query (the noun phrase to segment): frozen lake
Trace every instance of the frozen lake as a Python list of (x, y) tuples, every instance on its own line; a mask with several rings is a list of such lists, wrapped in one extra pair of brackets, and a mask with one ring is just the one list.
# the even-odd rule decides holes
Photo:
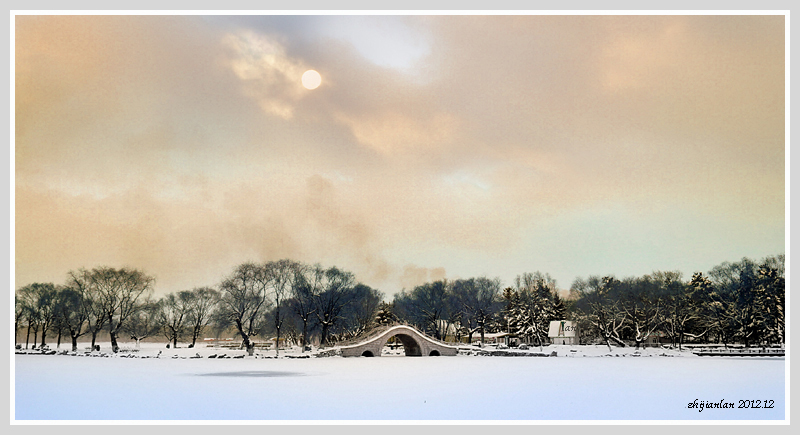
[[(14, 412), (16, 420), (477, 420), (784, 420), (785, 410), (784, 358), (630, 357), (559, 357), (555, 358), (458, 356), (454, 357), (417, 357), (272, 359), (148, 359), (29, 355), (15, 355)], [(694, 400), (733, 403), (738, 407), (741, 400), (775, 401), (773, 409), (691, 409), (686, 406)]]

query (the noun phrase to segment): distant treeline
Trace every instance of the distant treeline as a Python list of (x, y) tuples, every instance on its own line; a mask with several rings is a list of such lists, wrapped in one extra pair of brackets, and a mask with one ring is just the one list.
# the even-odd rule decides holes
[(385, 303), (381, 292), (357, 281), (352, 273), (334, 267), (328, 268), (286, 260), (258, 264), (242, 263), (215, 288), (205, 287), (171, 293), (155, 301), (152, 296), (153, 278), (136, 269), (103, 267), (69, 272), (66, 284), (36, 283), (16, 289), (15, 332), (25, 328), (25, 345), (46, 345), (46, 337), (68, 337), (76, 351), (78, 338), (90, 335), (93, 349), (98, 333), (108, 333), (115, 352), (119, 335), (138, 341), (159, 335), (177, 347), (179, 341), (194, 345), (203, 334), (233, 331), (252, 355), (255, 337), (300, 345), (304, 349), (312, 342), (327, 346), (356, 336), (376, 326), (401, 322), (411, 324), (440, 340), (472, 342), (478, 336), (482, 342), (485, 333), (506, 332), (526, 343), (547, 344), (549, 323), (553, 320), (572, 320), (578, 323), (582, 343), (602, 342), (612, 346), (640, 345), (653, 336), (659, 336), (678, 346), (688, 342), (758, 345), (784, 344), (785, 272), (783, 254), (755, 262), (747, 258), (735, 263), (724, 262), (705, 274), (696, 272), (687, 282), (679, 272), (655, 272), (646, 276), (618, 279), (611, 275), (576, 279), (566, 299), (560, 295), (555, 282), (547, 273), (525, 273), (517, 276), (511, 287), (503, 287), (501, 279), (484, 277), (428, 282), (397, 294), (391, 303)]
[(650, 338), (657, 337), (679, 347), (686, 342), (755, 345), (775, 345), (785, 343), (785, 268), (783, 255), (767, 257), (758, 263), (746, 258), (734, 263), (725, 262), (713, 268), (708, 274), (696, 273), (687, 282), (679, 271), (655, 272), (648, 275), (618, 279), (611, 275), (575, 279), (567, 297), (563, 299), (550, 275), (537, 272), (518, 275), (511, 287), (502, 288), (500, 280), (481, 278), (427, 283), (396, 295), (391, 308), (399, 319), (412, 324), (437, 338), (472, 342), (475, 333), (493, 332), (506, 332), (523, 342), (541, 345), (547, 343), (549, 325), (552, 320), (571, 320), (577, 322), (581, 343), (601, 343), (620, 346), (640, 346)]

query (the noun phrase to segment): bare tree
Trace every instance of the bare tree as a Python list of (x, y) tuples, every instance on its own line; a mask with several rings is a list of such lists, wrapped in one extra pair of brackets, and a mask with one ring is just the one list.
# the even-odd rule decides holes
[(348, 296), (350, 290), (355, 284), (355, 278), (353, 274), (349, 272), (343, 271), (335, 267), (331, 267), (324, 272), (322, 286), (322, 290), (319, 294), (315, 295), (315, 303), (316, 307), (315, 314), (321, 327), (321, 332), (320, 343), (323, 345), (329, 344), (329, 333), (334, 325), (340, 320), (340, 314), (345, 305), (349, 302)]
[(379, 305), (383, 298), (383, 293), (364, 284), (359, 283), (350, 289), (351, 294), (348, 298), (351, 302), (345, 305), (342, 315), (344, 319), (342, 323), (342, 332), (345, 337), (350, 338), (355, 337), (369, 330), (376, 322), (376, 315)]
[(436, 339), (443, 340), (446, 334), (446, 323), (442, 320), (450, 318), (454, 309), (451, 294), (451, 286), (445, 279), (417, 285), (410, 293), (404, 290), (394, 296), (394, 304), (398, 317), (415, 325), (427, 333), (433, 335)]
[(96, 290), (100, 306), (105, 314), (110, 335), (112, 350), (117, 353), (119, 349), (117, 337), (125, 321), (136, 311), (138, 299), (150, 293), (155, 279), (138, 270), (125, 268), (117, 269), (106, 267), (100, 267), (92, 270), (88, 275), (90, 286)]
[(263, 268), (252, 263), (246, 263), (237, 267), (235, 271), (221, 283), (220, 288), (222, 295), (220, 307), (222, 314), (231, 320), (235, 326), (243, 341), (243, 344), (250, 356), (254, 354), (254, 346), (250, 338), (260, 333), (266, 324), (266, 312), (269, 307), (268, 294), (268, 280), (265, 275)]
[(26, 333), (25, 348), (29, 348), (31, 330), (34, 332), (33, 347), (35, 348), (38, 337), (38, 333), (40, 321), (39, 322), (40, 314), (38, 308), (38, 297), (37, 286), (31, 284), (18, 289), (15, 294), (15, 298), (19, 303), (21, 314), (21, 318), (23, 318), (26, 324)]
[(19, 290), (15, 294), (14, 324), (15, 340), (15, 346), (17, 343), (17, 339), (18, 331), (21, 326), (22, 321), (23, 322), (26, 311), (25, 306), (21, 300)]
[(752, 343), (759, 340), (763, 325), (760, 321), (761, 314), (757, 301), (757, 279), (758, 271), (756, 263), (746, 257), (736, 263), (724, 262), (714, 268), (708, 273), (714, 285), (714, 304), (719, 304), (721, 308), (718, 312), (722, 321), (724, 335), (741, 341), (747, 348)]
[(211, 322), (213, 313), (218, 303), (220, 296), (216, 290), (206, 287), (194, 288), (190, 293), (187, 324), (191, 329), (191, 343), (190, 347), (195, 347), (198, 338), (205, 328)]
[(452, 291), (457, 300), (458, 308), (462, 314), (462, 324), (467, 326), (466, 331), (471, 343), (473, 332), (480, 332), (480, 340), (482, 345), (485, 340), (485, 333), (488, 322), (499, 310), (501, 306), (499, 297), (501, 284), (500, 278), (492, 279), (481, 277), (454, 281), (452, 285)]
[(46, 346), (46, 337), (47, 333), (53, 326), (56, 319), (55, 310), (57, 292), (55, 286), (51, 283), (39, 285), (37, 289), (38, 293), (38, 304), (39, 318), (41, 329), (41, 340), (40, 347)]
[(673, 345), (677, 343), (679, 349), (682, 349), (685, 337), (697, 339), (703, 336), (710, 330), (711, 324), (704, 321), (703, 315), (704, 307), (702, 303), (702, 296), (708, 293), (711, 283), (703, 274), (698, 272), (693, 275), (691, 281), (687, 284), (675, 280), (665, 283), (666, 294), (665, 299), (665, 313), (663, 319), (663, 329), (672, 340)]
[(70, 286), (64, 286), (59, 289), (57, 298), (58, 300), (56, 315), (63, 328), (69, 333), (71, 340), (71, 347), (72, 351), (77, 351), (77, 339), (89, 332), (86, 328), (88, 319), (88, 308), (80, 290)]
[(173, 347), (177, 349), (177, 341), (184, 336), (186, 325), (186, 320), (188, 315), (191, 297), (191, 293), (187, 291), (182, 291), (177, 294), (171, 293), (160, 299), (158, 303), (159, 310), (158, 312), (159, 322), (162, 328), (162, 332), (169, 342), (173, 342)]
[(302, 323), (301, 341), (301, 345), (304, 352), (308, 343), (308, 338), (310, 322), (316, 310), (315, 295), (321, 293), (324, 280), (324, 269), (318, 264), (311, 266), (302, 265), (295, 271), (296, 275), (292, 287), (292, 298), (289, 304), (292, 311)]
[(622, 347), (626, 346), (621, 336), (627, 327), (627, 313), (621, 307), (617, 293), (620, 281), (610, 276), (600, 278), (592, 276), (586, 281), (579, 279), (574, 282), (572, 288), (581, 294), (580, 304), (576, 308), (581, 309), (582, 317), (603, 340), (611, 351), (611, 341)]
[(300, 266), (296, 262), (286, 259), (268, 263), (263, 266), (265, 275), (268, 280), (268, 285), (269, 289), (268, 296), (270, 298), (272, 307), (272, 326), (275, 330), (276, 336), (275, 350), (277, 356), (279, 352), (281, 331), (288, 309), (286, 306), (286, 300), (290, 297), (294, 282), (298, 277), (297, 271)]
[(621, 284), (622, 289), (620, 301), (620, 306), (626, 314), (632, 332), (635, 345), (637, 349), (652, 335), (661, 328), (664, 314), (664, 292), (662, 285), (668, 286), (675, 282), (680, 283), (681, 272), (655, 272), (652, 276), (646, 275), (640, 278), (626, 279)]
[(100, 299), (99, 289), (91, 285), (92, 282), (91, 273), (83, 268), (77, 271), (70, 271), (68, 275), (68, 281), (67, 285), (74, 289), (80, 293), (84, 309), (86, 313), (87, 333), (91, 333), (91, 349), (95, 350), (97, 336), (105, 327), (107, 319)]
[(162, 326), (160, 316), (160, 308), (159, 304), (148, 297), (144, 300), (139, 302), (136, 310), (125, 323), (122, 329), (131, 339), (135, 340), (137, 349), (140, 349), (140, 341), (156, 334), (162, 330)]
[[(38, 332), (41, 331), (41, 347), (46, 346), (46, 334), (53, 326), (57, 319), (56, 316), (57, 291), (55, 285), (51, 283), (32, 283), (18, 290), (15, 296), (20, 299), (22, 312), (28, 323), (28, 330), (34, 329), (34, 348), (38, 338)], [(26, 338), (26, 349), (28, 345), (28, 338)]]

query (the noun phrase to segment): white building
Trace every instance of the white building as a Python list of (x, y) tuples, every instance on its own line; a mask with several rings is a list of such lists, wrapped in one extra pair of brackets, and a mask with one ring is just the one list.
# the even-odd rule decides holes
[(579, 344), (579, 337), (577, 323), (572, 321), (562, 320), (550, 322), (548, 336), (552, 344), (565, 345), (575, 345)]

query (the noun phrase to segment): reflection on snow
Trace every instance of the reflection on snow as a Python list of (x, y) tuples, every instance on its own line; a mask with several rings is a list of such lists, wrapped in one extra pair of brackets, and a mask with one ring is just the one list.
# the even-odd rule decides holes
[(211, 376), (234, 377), (279, 377), (298, 376), (302, 376), (305, 374), (298, 372), (276, 371), (237, 371), (235, 372), (219, 372), (211, 373), (199, 374), (199, 376)]

